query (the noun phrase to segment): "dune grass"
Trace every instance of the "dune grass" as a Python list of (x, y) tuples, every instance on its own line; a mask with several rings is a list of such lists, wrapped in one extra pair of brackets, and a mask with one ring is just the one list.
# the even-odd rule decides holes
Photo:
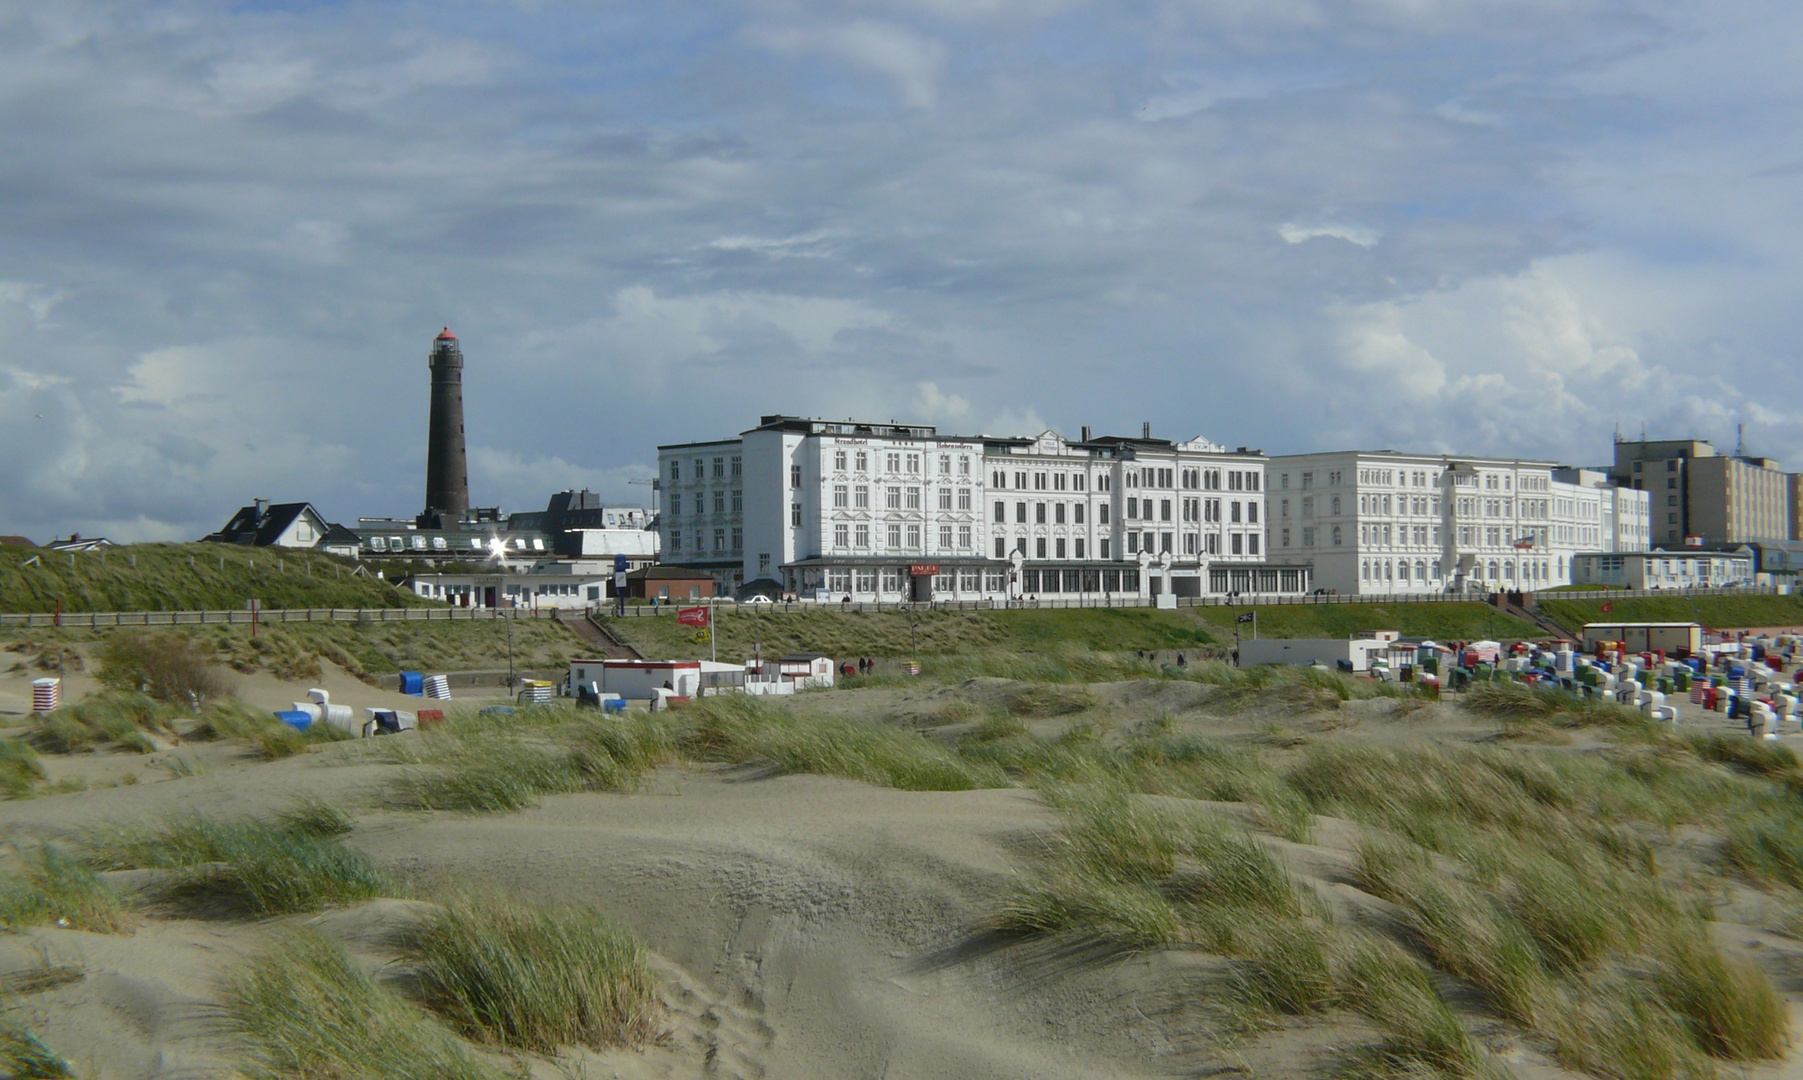
[(1803, 819), (1792, 805), (1775, 801), (1737, 818), (1730, 825), (1722, 850), (1723, 859), (1729, 866), (1756, 883), (1785, 885), (1794, 888), (1803, 888)]
[(38, 719), (29, 739), (38, 750), (61, 754), (81, 753), (105, 747), (136, 753), (150, 753), (156, 750), (147, 733), (153, 731), (168, 731), (170, 722), (178, 712), (175, 707), (135, 691), (109, 690), (90, 696), (77, 704), (66, 706)]
[(764, 762), (785, 771), (839, 776), (904, 790), (958, 791), (1009, 785), (1000, 768), (966, 760), (946, 745), (884, 723), (826, 718), (798, 718), (784, 708), (744, 694), (705, 699), (682, 711), (686, 726), (679, 736), (684, 752), (701, 760), (738, 763)]
[(1657, 727), (1645, 713), (1599, 697), (1587, 697), (1557, 688), (1536, 687), (1508, 680), (1488, 680), (1474, 683), (1459, 702), (1467, 710), (1507, 721), (1539, 722), (1562, 728), (1609, 727), (1649, 731)]
[(37, 785), (45, 779), (44, 770), (33, 747), (22, 739), (0, 739), (0, 795), (10, 799), (27, 798), (33, 794)]
[(1020, 887), (994, 919), (1000, 929), (1026, 934), (1077, 933), (1131, 946), (1186, 944), (1232, 955), (1246, 955), (1272, 922), (1299, 920), (1305, 912), (1300, 894), (1262, 842), (1213, 813), (1157, 803), (1124, 792), (1067, 789), (1050, 795), (1068, 815), (1068, 826), (1051, 840), (1043, 876)]
[(645, 773), (675, 755), (669, 731), (659, 719), (643, 715), (621, 720), (602, 719), (592, 712), (561, 705), (520, 711), (504, 721), (459, 713), (441, 730), (422, 733), (418, 740), (393, 740), (382, 747), (391, 760), (412, 766), (390, 784), (390, 794), (399, 804), (419, 809), (476, 812), (506, 812), (533, 805), (544, 795), (630, 790)]
[(227, 984), (224, 1005), (225, 1024), (244, 1046), (246, 1075), (253, 1080), (499, 1080), (508, 1074), (476, 1056), (424, 1013), (393, 991), (375, 983), (340, 947), (312, 931), (291, 930), (281, 933), (267, 953), (245, 967)]
[(0, 1074), (11, 1080), (60, 1080), (76, 1076), (69, 1062), (43, 1044), (30, 1029), (20, 1022), (9, 1018), (0, 1018)]
[(387, 882), (366, 856), (344, 845), (336, 836), (342, 829), (342, 817), (308, 806), (273, 824), (248, 819), (218, 820), (191, 814), (169, 818), (157, 825), (112, 824), (85, 832), (82, 851), (88, 863), (106, 869), (150, 868), (177, 871), (171, 890), (184, 895), (211, 895), (229, 899), (256, 916), (278, 915), (370, 899), (380, 894)]
[(242, 739), (252, 744), (264, 760), (276, 760), (304, 753), (313, 746), (352, 739), (351, 735), (324, 723), (312, 723), (302, 732), (277, 719), (270, 711), (258, 709), (229, 698), (218, 701), (204, 709), (200, 720), (190, 732), (188, 737), (198, 740)]
[(1382, 1080), (1441, 1076), (1466, 1077), (1486, 1072), (1471, 1040), (1435, 988), (1428, 971), (1391, 942), (1359, 934), (1346, 943), (1336, 960), (1334, 978), (1338, 1002), (1365, 1016), (1384, 1036), (1378, 1045), (1353, 1052), (1339, 1072), (1347, 1080)]
[(73, 929), (104, 933), (119, 932), (126, 923), (125, 906), (118, 893), (99, 878), (92, 869), (54, 845), (47, 844), (18, 854), (16, 867), (0, 879), (0, 926), (14, 931), (37, 925), (56, 924)]
[(472, 1040), (551, 1055), (561, 1045), (583, 1045), (594, 1049), (641, 1044), (658, 1036), (662, 1015), (644, 949), (631, 934), (590, 906), (573, 904), (526, 904), (494, 894), (461, 896), (448, 902), (405, 939), (402, 954), (413, 967), (423, 1001), (456, 1030)]

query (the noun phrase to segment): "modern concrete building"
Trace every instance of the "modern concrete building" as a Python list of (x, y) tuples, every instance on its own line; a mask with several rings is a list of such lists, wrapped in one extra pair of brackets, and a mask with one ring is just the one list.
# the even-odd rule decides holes
[(933, 426), (768, 416), (738, 438), (661, 446), (663, 560), (713, 572), (725, 590), (773, 591), (860, 600), (991, 599), (1018, 597), (1189, 595), (1230, 591), (1307, 591), (1307, 568), (1268, 566), (1263, 454), (1197, 439), (1179, 443), (1150, 436), (1066, 439), (1050, 430), (1032, 438), (942, 435)]
[(1573, 555), (1598, 549), (1604, 543), (1605, 505), (1615, 508), (1606, 488), (1556, 481), (1552, 462), (1408, 454), (1391, 451), (1341, 451), (1272, 457), (1270, 467), (1274, 482), (1276, 558), (1311, 562), (1317, 586), (1349, 594), (1394, 594), (1541, 589), (1569, 583)]
[(1720, 454), (1708, 440), (1616, 441), (1613, 476), (1618, 484), (1647, 491), (1650, 495), (1654, 543), (1662, 545), (1740, 543), (1749, 541), (1803, 539), (1798, 530), (1798, 479), (1769, 458)]

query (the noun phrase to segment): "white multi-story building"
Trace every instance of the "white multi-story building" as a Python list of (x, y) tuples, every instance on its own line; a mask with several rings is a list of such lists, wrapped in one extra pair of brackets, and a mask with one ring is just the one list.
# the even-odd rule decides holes
[(1601, 550), (1605, 533), (1605, 503), (1614, 511), (1611, 490), (1554, 480), (1552, 462), (1405, 454), (1389, 451), (1346, 451), (1271, 458), (1276, 508), (1274, 557), (1310, 561), (1318, 586), (1350, 594), (1392, 594), (1541, 589), (1571, 583), (1571, 558), (1580, 552)]
[(992, 599), (1027, 596), (1199, 596), (1206, 592), (1303, 592), (1309, 588), (1307, 568), (1269, 566), (1264, 456), (1252, 450), (1231, 451), (1200, 438), (1179, 444), (1149, 436), (1069, 440), (1049, 431), (1033, 438), (940, 435), (933, 426), (826, 421), (772, 415), (736, 439), (659, 447), (664, 560), (712, 571), (724, 589), (748, 586), (861, 600)]
[(1601, 494), (1602, 529), (1600, 545), (1593, 550), (1603, 552), (1644, 552), (1651, 548), (1651, 493), (1628, 486), (1619, 486), (1605, 469), (1562, 468), (1554, 471), (1555, 481), (1598, 490)]

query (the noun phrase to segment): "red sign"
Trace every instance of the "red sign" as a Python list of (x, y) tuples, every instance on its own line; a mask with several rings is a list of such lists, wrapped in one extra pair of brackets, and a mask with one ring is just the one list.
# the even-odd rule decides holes
[(1601, 605), (1600, 611), (1604, 613), (1612, 612), (1613, 606), (1612, 602), (1606, 602)]
[(705, 627), (709, 625), (709, 609), (705, 607), (690, 607), (679, 609), (677, 617), (679, 625)]
[(940, 574), (940, 567), (936, 564), (912, 564), (910, 567), (910, 576), (916, 577), (927, 576), (934, 576)]

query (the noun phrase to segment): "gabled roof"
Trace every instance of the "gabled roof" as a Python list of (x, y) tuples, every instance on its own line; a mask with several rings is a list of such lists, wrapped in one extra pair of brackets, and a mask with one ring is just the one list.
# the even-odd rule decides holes
[(361, 543), (360, 538), (356, 532), (340, 524), (331, 523), (326, 531), (322, 542), (326, 545), (335, 546), (349, 546), (356, 547)]
[(241, 543), (262, 546), (272, 545), (303, 513), (310, 512), (324, 524), (324, 518), (306, 502), (280, 504), (269, 504), (260, 508), (255, 504), (241, 508), (221, 531), (203, 538), (209, 542)]

